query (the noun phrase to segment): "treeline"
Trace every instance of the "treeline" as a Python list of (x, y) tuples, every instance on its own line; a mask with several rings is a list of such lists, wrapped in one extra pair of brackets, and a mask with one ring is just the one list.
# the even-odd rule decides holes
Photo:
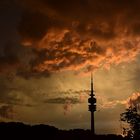
[(59, 129), (52, 126), (44, 125), (43, 124), (37, 125), (26, 125), (22, 123), (10, 122), (9, 123), (1, 122), (0, 125), (0, 139), (6, 140), (7, 139), (19, 139), (17, 140), (26, 139), (24, 140), (30, 139), (47, 140), (92, 140), (90, 139), (95, 140), (127, 140), (130, 138), (124, 138), (120, 135), (108, 134), (110, 135), (92, 135), (90, 131), (90, 130), (77, 129), (69, 130), (59, 130)]

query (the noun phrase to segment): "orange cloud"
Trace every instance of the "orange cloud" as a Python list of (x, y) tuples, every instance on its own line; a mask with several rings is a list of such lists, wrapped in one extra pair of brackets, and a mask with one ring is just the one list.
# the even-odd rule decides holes
[(140, 93), (138, 92), (134, 93), (133, 92), (132, 96), (127, 99), (127, 106), (130, 107), (136, 107), (140, 112)]
[[(41, 0), (37, 1), (31, 0), (24, 0), (21, 2), (15, 0), (16, 3), (20, 8), (22, 12), (17, 28), (22, 46), (20, 51), (15, 50), (15, 55), (19, 54), (19, 60), (21, 63), (21, 67), (15, 67), (16, 72), (17, 70), (17, 75), (21, 75), (25, 77), (30, 77), (29, 75), (35, 76), (36, 75), (44, 75), (49, 76), (52, 72), (73, 71), (81, 71), (85, 74), (91, 71), (94, 71), (101, 67), (109, 69), (111, 65), (117, 65), (121, 63), (132, 62), (140, 52), (140, 36), (139, 38), (140, 32), (140, 21), (139, 23), (140, 16), (138, 13), (140, 12), (139, 8), (140, 2), (137, 0), (133, 1), (129, 0), (118, 1), (110, 0), (106, 1), (102, 0), (69, 0), (66, 2), (63, 0), (55, 1), (57, 0)], [(30, 48), (29, 54), (26, 60), (27, 61), (23, 60), (23, 56), (26, 52), (26, 48)], [(34, 56), (30, 59), (29, 56)], [(5, 66), (7, 67), (8, 60)], [(25, 51), (25, 53), (21, 53)], [(4, 65), (3, 63), (0, 64)]]
[(114, 108), (115, 106), (121, 104), (119, 105), (123, 105), (127, 107), (127, 108), (130, 107), (136, 107), (139, 111), (140, 109), (140, 93), (138, 92), (134, 93), (131, 95), (131, 96), (124, 100), (118, 100), (108, 101), (108, 99), (107, 98), (98, 96), (97, 98), (99, 102), (99, 109), (106, 108)]
[(33, 68), (37, 71), (41, 72), (45, 71), (52, 72), (59, 72), (69, 70), (85, 70), (85, 72), (92, 71), (96, 70), (96, 69), (101, 67), (108, 68), (112, 65), (117, 65), (124, 62), (130, 62), (136, 59), (134, 58), (139, 54), (140, 50), (139, 38), (135, 39), (131, 37), (119, 37), (111, 41), (107, 42), (101, 41), (103, 40), (97, 40), (95, 43), (92, 37), (88, 37), (82, 38), (82, 36), (76, 32), (74, 31), (64, 29), (64, 30), (58, 30), (53, 29), (48, 32), (45, 36), (38, 44), (36, 49), (37, 49), (39, 53), (43, 49), (45, 52), (43, 61), (41, 61), (37, 64), (35, 64)]

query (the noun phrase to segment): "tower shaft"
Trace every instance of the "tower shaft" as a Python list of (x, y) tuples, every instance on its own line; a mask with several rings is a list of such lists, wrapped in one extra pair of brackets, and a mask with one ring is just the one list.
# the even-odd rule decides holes
[(94, 119), (94, 113), (96, 110), (96, 98), (94, 97), (95, 95), (94, 96), (93, 82), (93, 78), (91, 73), (91, 91), (90, 98), (88, 100), (89, 106), (89, 110), (91, 113), (91, 131), (93, 135), (95, 135), (95, 131), (94, 124), (95, 126)]
[(94, 121), (94, 112), (91, 112), (91, 130), (92, 134), (95, 134)]

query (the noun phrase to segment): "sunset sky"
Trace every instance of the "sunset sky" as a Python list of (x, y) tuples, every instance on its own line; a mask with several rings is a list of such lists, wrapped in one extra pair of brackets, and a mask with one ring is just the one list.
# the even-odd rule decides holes
[(37, 124), (41, 123), (51, 125), (63, 129), (71, 129), (75, 128), (90, 129), (90, 112), (88, 112), (88, 105), (87, 101), (90, 91), (90, 75), (93, 71), (94, 83), (94, 87), (97, 100), (97, 110), (95, 114), (95, 125), (96, 133), (101, 134), (110, 133), (121, 134), (120, 113), (124, 112), (127, 106), (140, 103), (140, 0), (0, 0), (0, 121), (17, 121), (29, 124)]

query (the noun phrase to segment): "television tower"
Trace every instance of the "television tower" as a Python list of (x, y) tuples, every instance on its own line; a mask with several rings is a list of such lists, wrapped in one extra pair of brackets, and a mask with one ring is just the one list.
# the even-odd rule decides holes
[(91, 131), (93, 135), (95, 135), (95, 131), (94, 122), (94, 113), (96, 110), (96, 98), (94, 97), (95, 95), (94, 96), (93, 82), (93, 76), (91, 73), (91, 91), (90, 98), (88, 98), (88, 104), (89, 102), (88, 108), (89, 106), (89, 110), (91, 113)]

